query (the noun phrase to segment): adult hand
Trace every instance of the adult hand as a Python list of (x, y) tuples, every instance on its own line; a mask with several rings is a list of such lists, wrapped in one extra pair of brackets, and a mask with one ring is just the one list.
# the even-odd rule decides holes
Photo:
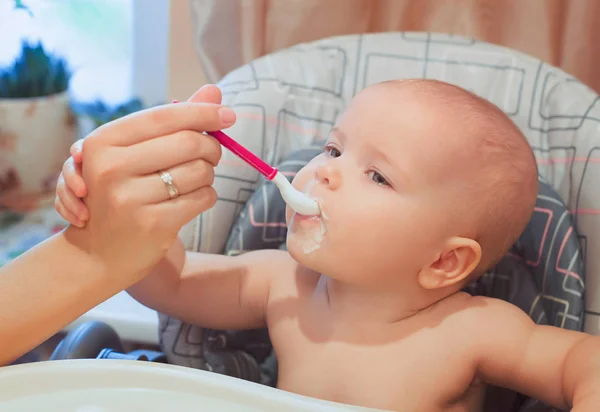
[[(79, 227), (83, 227), (89, 218), (89, 211), (82, 199), (87, 195), (87, 188), (83, 179), (81, 168), (83, 159), (82, 152), (84, 139), (80, 139), (71, 146), (70, 153), (71, 155), (65, 162), (60, 173), (56, 190), (55, 207), (59, 214), (72, 225)], [(188, 100), (188, 102), (221, 104), (222, 96), (220, 89), (216, 86), (211, 84), (207, 84), (195, 92)]]
[[(82, 144), (82, 174), (87, 193), (85, 201), (90, 216), (85, 228), (68, 228), (69, 239), (111, 270), (132, 275), (134, 283), (160, 260), (175, 240), (181, 227), (190, 220), (213, 206), (218, 198), (213, 188), (214, 170), (221, 156), (221, 146), (215, 139), (202, 132), (228, 128), (235, 122), (235, 113), (230, 109), (216, 104), (187, 102), (148, 109), (120, 119), (95, 130)], [(159, 174), (162, 170), (168, 172), (178, 193), (175, 197)]]

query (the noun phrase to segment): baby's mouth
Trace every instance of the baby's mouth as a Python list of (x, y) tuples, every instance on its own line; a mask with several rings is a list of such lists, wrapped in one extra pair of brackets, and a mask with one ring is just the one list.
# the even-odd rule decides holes
[(321, 214), (314, 216), (303, 215), (295, 212), (292, 219), (291, 233), (295, 234), (297, 241), (299, 241), (305, 254), (309, 254), (319, 249), (324, 238), (327, 232), (325, 221), (327, 220), (321, 200), (312, 196), (308, 193), (305, 193), (318, 203)]
[(320, 212), (320, 215), (304, 215), (296, 212), (293, 217), (294, 221), (295, 221), (304, 225), (310, 226), (315, 225), (320, 225), (322, 226), (324, 222), (327, 218), (324, 211), (323, 206), (321, 199), (314, 197), (307, 193), (307, 197), (308, 196), (315, 200), (318, 204)]
[(321, 220), (321, 216), (315, 215), (305, 215), (297, 213), (295, 215), (295, 219), (299, 221), (313, 221), (317, 222)]
[(319, 198), (314, 196), (310, 193), (305, 192), (304, 194), (316, 202), (319, 208), (319, 212), (321, 212), (317, 215), (304, 215), (300, 213), (296, 213), (299, 217), (309, 219), (307, 218), (312, 218), (319, 219), (324, 216), (323, 201)]
[(302, 189), (298, 188), (303, 194), (312, 200), (316, 201), (319, 208), (319, 215), (304, 215), (298, 212), (294, 212), (293, 216), (293, 220), (309, 225), (312, 223), (318, 223), (323, 220), (327, 220), (324, 209), (322, 199), (317, 196), (313, 194), (314, 189), (317, 184), (317, 180), (312, 180), (305, 184)]

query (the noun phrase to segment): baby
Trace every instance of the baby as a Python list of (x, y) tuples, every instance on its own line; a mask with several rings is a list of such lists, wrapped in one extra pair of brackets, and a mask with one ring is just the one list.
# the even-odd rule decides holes
[(600, 338), (547, 326), (537, 326), (521, 309), (503, 301), (465, 294), (460, 290), (497, 262), (517, 239), (531, 217), (537, 194), (537, 170), (532, 150), (518, 128), (494, 105), (458, 87), (432, 80), (389, 81), (366, 88), (353, 99), (329, 135), (324, 150), (296, 175), (293, 186), (319, 200), (323, 214), (319, 217), (306, 217), (287, 210), (287, 251), (263, 250), (232, 257), (185, 252), (181, 242), (173, 246), (166, 257), (146, 278), (127, 291), (142, 304), (190, 323), (218, 329), (268, 328), (279, 365), (278, 387), (295, 393), (343, 403), (395, 411), (481, 411), (486, 383), (512, 389), (556, 406), (581, 411), (600, 411)]

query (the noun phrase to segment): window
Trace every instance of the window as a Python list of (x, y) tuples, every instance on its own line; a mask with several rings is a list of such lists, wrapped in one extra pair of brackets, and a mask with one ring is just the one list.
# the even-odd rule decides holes
[(64, 57), (73, 71), (70, 91), (74, 99), (80, 101), (89, 101), (100, 99), (110, 104), (117, 104), (134, 97), (139, 97), (147, 104), (163, 103), (166, 93), (167, 41), (169, 0), (21, 0), (31, 13), (23, 9), (14, 9), (14, 0), (0, 0), (0, 67), (9, 64), (19, 52), (22, 39), (40, 40), (46, 49)]

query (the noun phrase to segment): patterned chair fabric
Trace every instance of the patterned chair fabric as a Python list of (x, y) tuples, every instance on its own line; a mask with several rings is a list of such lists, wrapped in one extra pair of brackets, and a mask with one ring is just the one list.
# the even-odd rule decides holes
[[(593, 182), (600, 172), (594, 156), (600, 142), (600, 109), (597, 95), (584, 85), (558, 69), (515, 51), (461, 37), (431, 33), (385, 33), (338, 37), (293, 47), (259, 59), (230, 73), (219, 84), (224, 94), (224, 103), (235, 108), (239, 121), (228, 133), (271, 164), (279, 164), (291, 176), (315, 154), (314, 144), (325, 137), (337, 117), (356, 93), (368, 85), (386, 80), (404, 78), (433, 78), (458, 85), (490, 100), (506, 112), (525, 134), (536, 154), (540, 175), (540, 190), (534, 215), (527, 229), (509, 253), (497, 266), (469, 288), (469, 292), (502, 298), (519, 306), (537, 322), (599, 334), (600, 328), (599, 254), (585, 253), (600, 240), (600, 196), (593, 189)], [(283, 204), (271, 184), (263, 182), (259, 174), (225, 150), (215, 182), (219, 197), (216, 207), (189, 223), (181, 233), (188, 250), (235, 254), (262, 248), (277, 248), (284, 244)], [(161, 315), (161, 341), (171, 363), (207, 369), (269, 384), (275, 381), (273, 358), (266, 332), (209, 331)], [(584, 266), (588, 275), (584, 291)], [(584, 301), (588, 309), (584, 320)]]

